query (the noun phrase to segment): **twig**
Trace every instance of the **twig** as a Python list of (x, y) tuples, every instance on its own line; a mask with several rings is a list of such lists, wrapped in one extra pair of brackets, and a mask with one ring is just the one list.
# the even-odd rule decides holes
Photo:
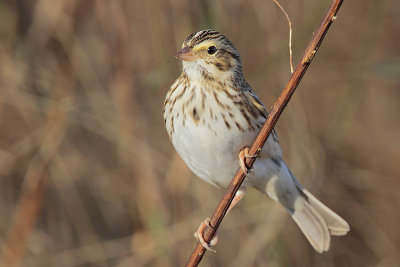
[(289, 31), (289, 48), (290, 64), (290, 68), (292, 74), (293, 72), (293, 65), (292, 48), (292, 24), (289, 16), (285, 10), (280, 4), (277, 0), (273, 0), (275, 4), (279, 7), (286, 17), (287, 21), (288, 21)]
[[(273, 129), (283, 110), (286, 106), (301, 80), (323, 40), (332, 22), (336, 19), (336, 15), (340, 7), (344, 0), (333, 0), (322, 21), (306, 49), (300, 62), (291, 76), (285, 88), (274, 105), (270, 113), (259, 134), (252, 145), (249, 151), (250, 156), (256, 156), (265, 143), (270, 133)], [(245, 177), (245, 175), (240, 168), (239, 168), (227, 189), (227, 191), (218, 204), (210, 220), (210, 227), (207, 227), (203, 234), (205, 241), (209, 243), (224, 217), (237, 191), (241, 185)], [(187, 267), (197, 266), (200, 262), (205, 252), (205, 249), (199, 241), (186, 264)], [(246, 162), (247, 166), (251, 167), (256, 159), (255, 157), (246, 157)]]
[(4, 244), (0, 261), (0, 266), (19, 266), (21, 262), (25, 252), (30, 234), (32, 232), (41, 210), (43, 202), (48, 186), (49, 178), (47, 174), (39, 160), (34, 160), (37, 161), (31, 165), (33, 165), (32, 170), (26, 179), (29, 184), (23, 192), (20, 197), (9, 234)]

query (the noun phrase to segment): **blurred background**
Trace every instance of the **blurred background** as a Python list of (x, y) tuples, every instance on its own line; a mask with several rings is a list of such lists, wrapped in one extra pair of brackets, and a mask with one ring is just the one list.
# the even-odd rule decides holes
[[(182, 64), (174, 57), (187, 35), (200, 29), (211, 28), (221, 31), (232, 41), (241, 53), (245, 76), (267, 107), (271, 107), (290, 77), (287, 21), (273, 1), (258, 0), (184, 1), (136, 1), (65, 0), (3, 1), (0, 5), (0, 260), (3, 266), (183, 266), (196, 244), (193, 234), (202, 220), (211, 215), (223, 192), (195, 177), (176, 154), (164, 128), (162, 113), (164, 97), (169, 87), (180, 74)], [(220, 229), (216, 255), (207, 252), (200, 266), (400, 266), (400, 164), (400, 51), (400, 2), (392, 0), (345, 1), (321, 48), (277, 125), (285, 159), (298, 179), (323, 202), (345, 218), (352, 228), (347, 236), (333, 238), (330, 251), (321, 255), (315, 252), (284, 209), (255, 190), (248, 190), (246, 198), (225, 218)], [(294, 64), (298, 62), (307, 44), (331, 1), (296, 1), (280, 0), (292, 19)]]

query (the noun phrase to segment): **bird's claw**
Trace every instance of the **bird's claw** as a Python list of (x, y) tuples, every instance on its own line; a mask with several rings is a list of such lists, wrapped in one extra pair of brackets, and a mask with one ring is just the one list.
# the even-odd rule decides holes
[(257, 156), (251, 156), (249, 153), (249, 149), (248, 147), (244, 147), (239, 153), (239, 160), (240, 166), (244, 174), (248, 174), (249, 169), (246, 164), (245, 160), (247, 159), (245, 158), (252, 158)]
[(206, 218), (200, 225), (198, 229), (194, 234), (194, 237), (201, 243), (204, 248), (215, 253), (216, 251), (210, 247), (216, 245), (216, 244), (218, 240), (218, 236), (216, 235), (213, 237), (209, 244), (204, 240), (203, 233), (206, 227), (207, 226), (211, 227), (209, 218)]

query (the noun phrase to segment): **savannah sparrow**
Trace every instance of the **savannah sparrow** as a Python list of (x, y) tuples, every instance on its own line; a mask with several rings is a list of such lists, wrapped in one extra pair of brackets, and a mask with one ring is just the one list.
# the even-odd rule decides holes
[[(183, 64), (183, 71), (167, 93), (164, 105), (164, 119), (169, 136), (175, 148), (184, 161), (195, 174), (210, 184), (222, 188), (227, 187), (240, 164), (244, 168), (244, 157), (248, 156), (247, 151), (265, 121), (268, 114), (261, 101), (243, 77), (240, 55), (231, 42), (223, 35), (213, 30), (202, 30), (188, 36), (176, 56)], [(231, 208), (243, 197), (245, 187), (251, 186), (264, 193), (285, 207), (311, 244), (320, 253), (329, 250), (331, 235), (344, 235), (350, 230), (347, 222), (323, 204), (307, 191), (293, 175), (283, 160), (280, 145), (275, 131), (273, 131), (248, 174), (230, 207)], [(209, 249), (202, 236), (203, 222), (196, 235), (205, 247)]]

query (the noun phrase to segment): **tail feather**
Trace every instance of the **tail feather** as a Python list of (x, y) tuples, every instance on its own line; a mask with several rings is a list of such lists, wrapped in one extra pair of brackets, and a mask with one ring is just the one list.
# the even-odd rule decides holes
[(346, 234), (350, 229), (349, 224), (342, 218), (322, 203), (316, 198), (308, 191), (304, 189), (303, 188), (303, 193), (307, 196), (308, 200), (308, 201), (311, 205), (319, 214), (322, 217), (326, 224), (328, 228), (331, 235), (338, 236), (342, 236)]
[(310, 204), (305, 199), (301, 199), (301, 205), (298, 205), (302, 208), (297, 208), (291, 215), (294, 220), (298, 225), (303, 233), (315, 250), (320, 253), (324, 252), (328, 250), (330, 246), (330, 230), (329, 230), (326, 222), (317, 210)]
[(310, 193), (304, 189), (302, 191), (305, 195), (300, 197), (297, 201), (301, 202), (296, 205), (295, 211), (291, 214), (293, 218), (316, 251), (320, 253), (327, 251), (330, 245), (330, 236), (333, 235), (339, 236), (344, 235), (349, 231), (350, 227), (346, 221), (323, 204)]
[[(278, 164), (272, 160), (265, 162), (255, 162), (254, 167), (255, 171), (251, 181), (255, 187), (265, 193), (270, 197), (284, 206), (298, 225), (303, 233), (314, 248), (320, 253), (327, 251), (330, 246), (331, 235), (339, 236), (344, 235), (350, 230), (348, 223), (342, 218), (323, 204), (302, 186), (298, 180), (293, 175), (282, 160)], [(270, 169), (270, 173), (264, 169), (266, 167)], [(265, 171), (269, 174), (265, 180)]]

